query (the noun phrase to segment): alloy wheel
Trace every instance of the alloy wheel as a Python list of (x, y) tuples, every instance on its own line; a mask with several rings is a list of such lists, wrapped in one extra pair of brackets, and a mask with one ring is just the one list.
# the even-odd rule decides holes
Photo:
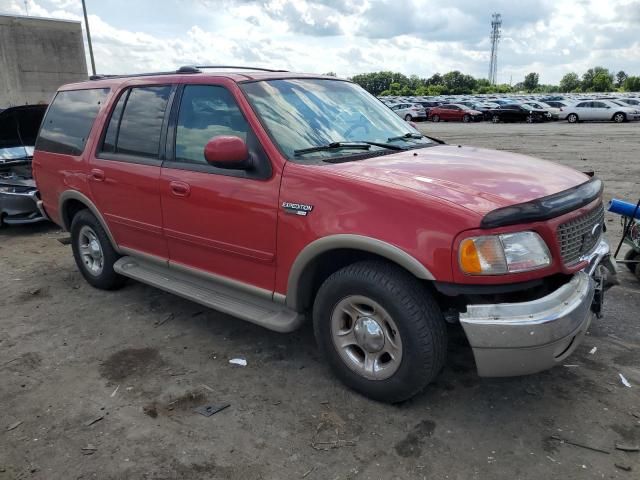
[(359, 375), (370, 380), (383, 380), (392, 376), (398, 369), (401, 363), (403, 352), (402, 341), (395, 321), (383, 307), (370, 298), (360, 295), (352, 295), (342, 299), (334, 308), (331, 319), (331, 333), (334, 346), (345, 365)]

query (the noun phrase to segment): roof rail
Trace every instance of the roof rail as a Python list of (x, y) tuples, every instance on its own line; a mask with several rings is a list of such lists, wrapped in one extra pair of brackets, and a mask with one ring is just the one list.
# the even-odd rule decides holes
[(271, 69), (259, 67), (244, 66), (214, 65), (200, 65), (193, 67), (182, 67), (180, 68), (210, 69), (228, 69), (249, 70), (270, 72), (287, 72), (287, 70), (277, 69)]
[(180, 67), (174, 71), (153, 72), (117, 75), (109, 74), (98, 74), (89, 76), (89, 80), (97, 80), (119, 78), (139, 77), (163, 75), (188, 74), (202, 73), (202, 69), (226, 69), (247, 70), (271, 72), (285, 72), (288, 70), (277, 70), (258, 67), (240, 66), (206, 65), (199, 66), (187, 65)]

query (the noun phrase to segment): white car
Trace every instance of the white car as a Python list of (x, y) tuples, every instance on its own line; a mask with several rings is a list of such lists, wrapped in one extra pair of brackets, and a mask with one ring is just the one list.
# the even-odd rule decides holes
[(524, 103), (533, 107), (539, 109), (545, 110), (550, 113), (552, 118), (556, 121), (559, 117), (561, 109), (550, 105), (544, 102), (536, 101), (525, 101)]
[(617, 103), (607, 100), (585, 100), (563, 108), (560, 113), (560, 118), (565, 119), (570, 123), (575, 123), (581, 121), (613, 121), (617, 123), (634, 120), (640, 120), (640, 110), (630, 106), (623, 106)]
[(407, 121), (420, 120), (426, 120), (427, 118), (426, 112), (424, 107), (420, 104), (408, 103), (398, 103), (390, 106), (391, 110), (393, 110), (396, 114), (402, 118)]

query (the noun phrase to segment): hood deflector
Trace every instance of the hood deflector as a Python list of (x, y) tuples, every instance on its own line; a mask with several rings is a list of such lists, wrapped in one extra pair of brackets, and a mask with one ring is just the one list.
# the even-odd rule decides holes
[(564, 191), (534, 200), (493, 210), (485, 215), (481, 222), (481, 227), (486, 229), (516, 224), (546, 220), (554, 218), (587, 205), (597, 198), (602, 194), (603, 184), (600, 179), (594, 177), (582, 184)]

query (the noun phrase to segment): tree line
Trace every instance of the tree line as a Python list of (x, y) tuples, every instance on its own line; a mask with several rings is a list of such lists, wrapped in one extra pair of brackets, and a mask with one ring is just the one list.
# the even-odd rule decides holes
[(465, 94), (509, 93), (523, 92), (534, 93), (550, 93), (554, 92), (571, 93), (624, 91), (629, 92), (640, 92), (640, 76), (629, 76), (623, 71), (614, 73), (603, 67), (598, 66), (589, 69), (581, 76), (573, 72), (565, 74), (558, 85), (546, 84), (541, 84), (539, 74), (535, 72), (528, 73), (522, 81), (513, 85), (505, 84), (491, 85), (487, 79), (477, 79), (470, 75), (464, 74), (457, 70), (442, 74), (437, 73), (428, 78), (421, 78), (416, 75), (407, 76), (398, 72), (384, 71), (355, 75), (350, 79), (374, 95), (429, 96)]

